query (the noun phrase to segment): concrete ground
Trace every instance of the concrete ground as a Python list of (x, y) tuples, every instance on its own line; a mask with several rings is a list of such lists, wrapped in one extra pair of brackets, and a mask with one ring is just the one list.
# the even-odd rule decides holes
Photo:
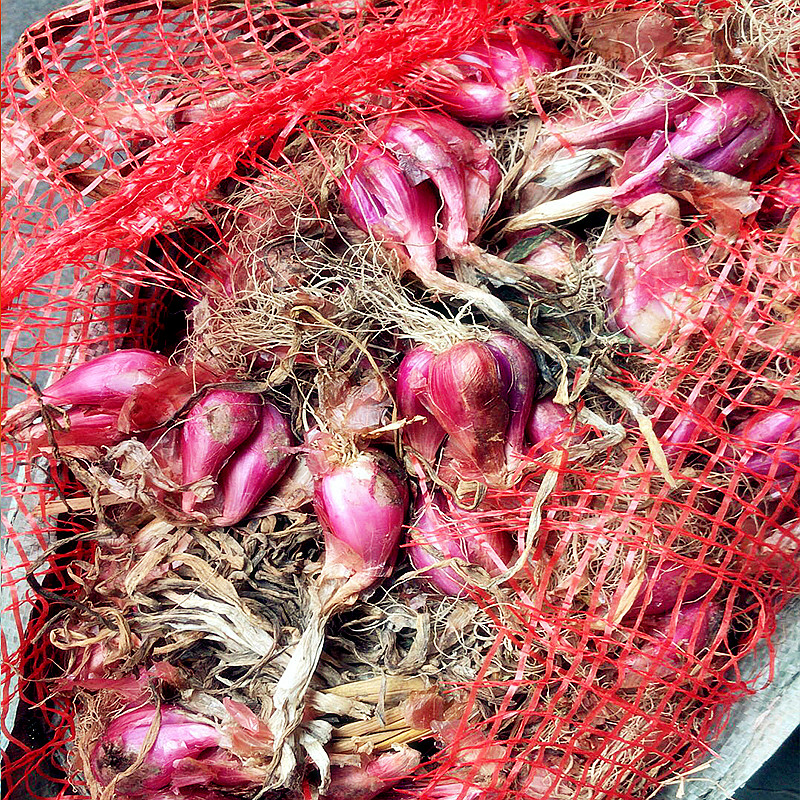
[[(776, 753), (736, 794), (736, 800), (800, 800), (800, 727), (794, 733)], [(57, 0), (6, 0), (2, 5), (2, 61), (4, 62), (11, 48), (25, 28), (48, 13), (65, 4)], [(796, 709), (795, 713), (800, 723), (800, 709)]]

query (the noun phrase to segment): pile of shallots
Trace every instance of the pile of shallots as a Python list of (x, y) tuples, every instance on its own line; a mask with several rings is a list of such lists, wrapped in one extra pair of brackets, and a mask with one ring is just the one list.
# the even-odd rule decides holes
[[(426, 65), (403, 107), (385, 108), (341, 134), (347, 155), (326, 220), (258, 227), (259, 203), (219, 220), (229, 239), (207, 255), (210, 277), (187, 309), (190, 333), (166, 355), (141, 348), (113, 351), (75, 367), (8, 413), (2, 425), (35, 456), (64, 464), (98, 519), (72, 569), (78, 591), (47, 632), (60, 653), (59, 690), (73, 695), (78, 723), (75, 764), (94, 799), (221, 800), (236, 798), (554, 798), (626, 796), (662, 778), (689, 741), (651, 732), (696, 725), (753, 613), (756, 586), (732, 578), (758, 565), (760, 579), (797, 587), (800, 538), (800, 393), (783, 379), (797, 367), (800, 270), (796, 269), (799, 201), (796, 108), (780, 106), (768, 76), (748, 68), (709, 31), (660, 12), (617, 12), (503, 28), (465, 51)], [(766, 252), (783, 266), (758, 265), (773, 281), (759, 299), (752, 264)], [(759, 252), (743, 235), (757, 221), (767, 249)], [(547, 730), (550, 744), (521, 752)]]

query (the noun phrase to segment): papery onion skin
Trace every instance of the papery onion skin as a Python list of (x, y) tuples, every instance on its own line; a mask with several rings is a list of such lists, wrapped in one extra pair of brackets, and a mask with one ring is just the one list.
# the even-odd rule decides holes
[(219, 525), (234, 525), (249, 514), (265, 494), (274, 486), (287, 470), (292, 458), (291, 450), (294, 441), (289, 424), (279, 410), (272, 403), (264, 403), (256, 429), (236, 450), (234, 454), (219, 474), (219, 487), (224, 499), (221, 516), (214, 521)]
[[(261, 398), (256, 395), (228, 390), (217, 389), (210, 391), (190, 410), (181, 432), (182, 481), (187, 486), (204, 478), (215, 478), (224, 464), (254, 431), (259, 421)], [(197, 499), (190, 490), (183, 493), (182, 506), (185, 512), (192, 512)]]

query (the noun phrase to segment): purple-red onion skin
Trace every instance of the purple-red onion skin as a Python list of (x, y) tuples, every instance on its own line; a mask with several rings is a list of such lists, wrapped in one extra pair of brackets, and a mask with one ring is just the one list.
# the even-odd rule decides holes
[[(156, 791), (171, 786), (177, 766), (182, 759), (196, 757), (220, 744), (220, 732), (213, 726), (195, 721), (179, 710), (171, 707), (162, 707), (160, 723), (155, 741), (142, 763), (133, 773), (116, 784), (117, 797), (149, 799)], [(150, 704), (125, 712), (111, 721), (91, 755), (92, 771), (99, 782), (106, 787), (118, 775), (126, 770), (136, 761), (158, 710)]]
[(800, 401), (785, 399), (774, 408), (756, 412), (752, 416), (736, 426), (731, 432), (731, 441), (725, 452), (727, 459), (742, 459), (737, 463), (732, 463), (731, 468), (740, 466), (743, 472), (757, 475), (763, 477), (786, 478), (796, 474), (800, 468)]
[[(119, 414), (115, 412), (97, 412), (92, 409), (72, 408), (63, 416), (58, 414), (54, 415), (53, 438), (57, 446), (64, 448), (76, 446), (101, 447), (109, 447), (124, 440), (128, 436), (119, 430), (118, 424)], [(49, 446), (48, 427), (43, 423), (38, 423), (20, 434), (20, 440), (29, 442), (34, 452)]]
[(445, 516), (437, 498), (425, 492), (416, 500), (415, 520), (409, 529), (409, 542), (408, 551), (410, 560), (415, 570), (425, 570), (419, 577), (446, 596), (458, 597), (464, 594), (464, 579), (450, 566), (435, 566), (443, 560), (457, 558), (467, 562), (468, 558), (453, 525)]
[(106, 408), (117, 407), (130, 397), (136, 388), (151, 381), (170, 366), (168, 359), (162, 355), (144, 349), (127, 349), (105, 354), (74, 368), (42, 391), (42, 398), (45, 402), (57, 405), (102, 405)]
[(426, 421), (419, 421), (406, 425), (403, 429), (403, 438), (407, 445), (427, 461), (433, 463), (446, 435), (445, 431), (430, 411), (430, 401), (428, 391), (428, 383), (430, 366), (435, 355), (425, 347), (417, 347), (406, 353), (398, 369), (396, 384), (396, 392), (399, 414), (408, 420), (418, 416), (424, 417)]
[(435, 195), (426, 182), (414, 186), (409, 182), (394, 157), (375, 146), (362, 146), (357, 149), (354, 164), (346, 170), (340, 184), (340, 202), (354, 223), (400, 253), (403, 258), (409, 261), (412, 269), (419, 275), (429, 274), (437, 270), (435, 226), (438, 204)]
[(510, 335), (501, 333), (493, 333), (486, 344), (493, 353), (504, 378), (505, 397), (509, 408), (509, 421), (506, 433), (507, 451), (509, 455), (521, 453), (524, 449), (527, 422), (529, 418), (536, 390), (537, 370), (535, 361), (531, 352), (526, 346)]
[(623, 619), (629, 620), (638, 616), (640, 612), (646, 615), (661, 615), (670, 612), (675, 606), (679, 598), (685, 603), (690, 603), (704, 596), (712, 587), (715, 581), (714, 577), (708, 573), (696, 571), (696, 565), (688, 565), (665, 559), (659, 564), (651, 564), (646, 568), (643, 583), (630, 608)]
[(621, 658), (618, 666), (621, 688), (636, 688), (649, 682), (673, 680), (676, 673), (687, 660), (692, 658), (709, 646), (721, 623), (723, 610), (718, 602), (702, 599), (691, 603), (683, 603), (680, 609), (671, 613), (648, 618), (647, 624), (643, 624), (639, 630), (651, 637), (644, 645)]
[(419, 117), (412, 112), (399, 114), (377, 129), (380, 140), (395, 156), (408, 182), (413, 186), (429, 179), (437, 189), (442, 201), (441, 218), (441, 234), (447, 246), (457, 251), (466, 247), (471, 237), (467, 220), (465, 175), (463, 166), (454, 153), (436, 133), (426, 117)]
[(692, 77), (676, 74), (655, 79), (621, 97), (602, 119), (575, 123), (563, 129), (556, 125), (554, 133), (561, 142), (574, 146), (594, 146), (604, 142), (635, 139), (639, 137), (648, 137), (655, 132), (671, 126), (678, 116), (695, 107), (698, 101), (692, 93), (701, 87), (695, 86)]
[(390, 573), (395, 561), (409, 499), (407, 483), (397, 463), (381, 451), (367, 450), (348, 463), (330, 464), (323, 473), (318, 468), (315, 483), (314, 505), (325, 535), (325, 564), (323, 573), (334, 573), (337, 569), (358, 576), (354, 583), (358, 592)]
[[(744, 130), (761, 124), (766, 117), (774, 115), (776, 111), (766, 97), (747, 87), (738, 87), (726, 90), (697, 104), (691, 113), (682, 120), (675, 132), (668, 136), (663, 150), (642, 169), (623, 182), (615, 193), (615, 198), (620, 205), (625, 205), (645, 192), (657, 191), (657, 176), (668, 160), (680, 158), (697, 160), (715, 150), (721, 149)], [(756, 150), (754, 157), (762, 151)]]
[(511, 36), (508, 32), (488, 36), (485, 41), (477, 42), (466, 51), (439, 63), (437, 70), (442, 77), (430, 87), (429, 93), (443, 108), (454, 116), (467, 121), (491, 124), (499, 121), (516, 111), (516, 96), (524, 86), (525, 80), (533, 73), (551, 72), (562, 66), (565, 60), (551, 40), (537, 31), (527, 28), (516, 28)]
[(686, 230), (681, 219), (678, 202), (665, 194), (651, 194), (634, 202), (619, 215), (608, 240), (593, 249), (599, 274), (605, 279), (611, 322), (634, 339), (648, 346), (656, 346), (680, 318), (679, 302), (694, 282), (691, 258), (687, 253)]
[(526, 426), (526, 434), (529, 442), (535, 449), (547, 445), (552, 450), (569, 444), (573, 439), (571, 415), (565, 406), (554, 402), (551, 398), (547, 398), (534, 402)]
[(277, 408), (270, 403), (265, 403), (260, 409), (260, 418), (254, 432), (238, 448), (219, 474), (219, 486), (224, 499), (221, 516), (215, 522), (220, 525), (233, 525), (248, 515), (263, 497), (285, 473), (292, 458), (290, 450), (295, 443), (288, 422)]
[(454, 345), (434, 358), (429, 370), (429, 393), (432, 410), (455, 446), (490, 483), (505, 472), (505, 436), (510, 417), (508, 404), (505, 399), (501, 373), (495, 357), (487, 345), (474, 341), (466, 341)]
[[(228, 390), (219, 389), (209, 391), (188, 413), (181, 432), (182, 479), (185, 486), (205, 478), (215, 478), (224, 464), (229, 460), (236, 450), (255, 430), (260, 418), (261, 408), (261, 398), (256, 395)], [(191, 491), (183, 494), (183, 510), (189, 512), (194, 508), (195, 498)]]

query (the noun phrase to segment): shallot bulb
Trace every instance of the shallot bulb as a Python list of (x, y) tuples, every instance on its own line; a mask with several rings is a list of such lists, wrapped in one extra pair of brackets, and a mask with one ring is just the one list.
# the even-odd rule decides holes
[(680, 318), (681, 310), (696, 279), (692, 268), (693, 262), (686, 239), (686, 229), (681, 220), (678, 202), (665, 194), (651, 194), (634, 202), (619, 215), (610, 235), (593, 250), (599, 274), (605, 279), (611, 324), (643, 344), (656, 346)]
[(620, 97), (602, 117), (589, 120), (571, 115), (553, 121), (553, 131), (555, 142), (576, 147), (596, 146), (605, 142), (628, 141), (671, 127), (680, 116), (698, 104), (698, 92), (703, 89), (691, 76), (679, 74), (661, 76)]
[(431, 496), (424, 489), (416, 501), (415, 518), (409, 529), (409, 542), (408, 551), (411, 563), (415, 570), (419, 571), (421, 579), (446, 596), (458, 597), (465, 593), (465, 581), (451, 566), (438, 566), (443, 561), (449, 559), (459, 559), (467, 563), (467, 555), (458, 536), (454, 534), (452, 522), (447, 518), (442, 508), (442, 501), (435, 495)]
[(651, 617), (638, 629), (650, 637), (640, 648), (620, 657), (618, 668), (621, 689), (635, 688), (655, 680), (668, 681), (674, 679), (675, 674), (688, 659), (695, 659), (711, 642), (721, 623), (723, 610), (720, 603), (704, 599), (689, 603), (683, 603), (679, 609), (670, 614)]
[(506, 334), (493, 333), (486, 344), (494, 355), (501, 372), (505, 396), (509, 410), (509, 421), (506, 433), (506, 454), (509, 459), (519, 456), (524, 449), (527, 422), (530, 415), (536, 388), (537, 368), (531, 351), (523, 344), (513, 337)]
[(435, 232), (437, 209), (436, 197), (426, 182), (414, 184), (409, 181), (394, 157), (375, 146), (360, 146), (356, 151), (354, 164), (346, 170), (340, 183), (340, 201), (351, 219), (363, 230), (372, 234), (398, 253), (402, 261), (418, 276), (431, 275), (437, 271), (436, 246), (437, 236)]
[(50, 441), (49, 435), (51, 431), (55, 444), (61, 452), (67, 452), (73, 455), (79, 455), (86, 452), (86, 448), (111, 447), (127, 438), (127, 434), (119, 430), (119, 413), (96, 411), (94, 409), (72, 408), (62, 415), (54, 414), (51, 429), (41, 422), (22, 431), (18, 436), (20, 441), (29, 442), (32, 454), (37, 453), (49, 447)]
[(574, 437), (572, 430), (573, 426), (573, 420), (566, 406), (554, 402), (550, 397), (538, 401), (533, 404), (526, 426), (527, 439), (534, 448), (546, 447), (553, 449), (567, 445)]
[(508, 238), (514, 243), (501, 254), (502, 258), (520, 266), (526, 274), (549, 289), (575, 275), (577, 263), (587, 255), (588, 251), (585, 244), (567, 232), (555, 229), (546, 229), (541, 227), (525, 231), (519, 231)]
[(488, 482), (497, 482), (505, 472), (505, 441), (510, 415), (502, 373), (496, 357), (488, 345), (475, 341), (465, 341), (454, 345), (436, 356), (431, 363), (429, 373), (429, 393), (432, 412), (449, 436), (449, 442), (454, 448), (454, 458), (483, 475)]
[[(295, 762), (292, 738), (303, 717), (306, 694), (323, 649), (326, 623), (333, 614), (353, 603), (360, 593), (391, 572), (397, 555), (399, 541), (408, 505), (408, 487), (399, 465), (381, 451), (371, 449), (341, 457), (327, 436), (319, 431), (311, 431), (305, 436), (309, 447), (308, 463), (314, 478), (314, 506), (323, 530), (325, 546), (322, 570), (312, 592), (312, 611), (306, 628), (273, 692), (273, 712), (269, 722), (279, 760), (276, 766), (275, 785), (285, 784), (290, 778)], [(324, 773), (321, 777), (322, 794), (330, 776)]]
[(654, 563), (647, 566), (642, 584), (623, 620), (629, 620), (637, 617), (640, 612), (646, 615), (655, 615), (666, 614), (672, 610), (680, 598), (683, 603), (693, 602), (704, 596), (711, 589), (716, 579), (707, 572), (698, 572), (695, 565), (683, 564), (670, 559), (665, 559), (659, 563)]
[(434, 358), (433, 352), (422, 346), (408, 351), (399, 366), (396, 383), (397, 404), (400, 415), (409, 420), (419, 417), (424, 419), (408, 423), (403, 429), (403, 438), (405, 443), (428, 462), (433, 462), (446, 436), (446, 431), (430, 412), (431, 408), (428, 387), (430, 365)]
[[(259, 422), (261, 411), (261, 397), (251, 394), (219, 389), (209, 391), (190, 411), (181, 431), (182, 481), (187, 486), (207, 478), (214, 479), (239, 446), (247, 440), (255, 430)], [(184, 512), (192, 512), (197, 501), (195, 493), (190, 489), (183, 493), (182, 504)]]
[(475, 43), (468, 50), (449, 59), (436, 62), (427, 91), (446, 110), (460, 119), (489, 124), (494, 123), (514, 113), (525, 106), (525, 81), (534, 73), (544, 73), (554, 71), (564, 65), (564, 58), (551, 39), (533, 29), (520, 27), (489, 36), (483, 41)]
[(186, 786), (202, 788), (206, 786), (234, 791), (257, 786), (263, 777), (263, 770), (246, 766), (226, 749), (230, 742), (220, 728), (210, 722), (197, 721), (194, 717), (176, 707), (162, 706), (160, 711), (150, 703), (124, 712), (111, 721), (91, 754), (91, 767), (96, 779), (104, 786), (108, 786), (118, 776), (130, 768), (140, 756), (151, 728), (155, 726), (156, 736), (141, 764), (131, 773), (115, 784), (116, 797), (126, 800), (136, 798), (148, 800), (160, 791), (172, 791), (172, 796), (182, 797), (181, 789)]
[[(118, 428), (123, 433), (154, 427), (168, 420), (191, 396), (193, 386), (187, 374), (171, 364), (165, 356), (144, 349), (130, 349), (111, 352), (76, 366), (41, 392), (41, 401), (48, 405), (78, 407), (87, 412), (96, 411), (106, 413), (118, 411)], [(4, 430), (12, 430), (31, 421), (40, 412), (37, 398), (32, 398), (11, 409), (3, 421)]]
[(321, 579), (341, 584), (334, 594), (338, 603), (356, 595), (390, 573), (397, 554), (400, 536), (408, 505), (408, 487), (399, 467), (389, 456), (377, 450), (367, 450), (344, 462), (320, 464), (320, 458), (314, 459), (315, 485), (314, 506), (323, 528), (325, 543), (324, 564)]
[(786, 399), (778, 403), (775, 408), (759, 411), (735, 427), (731, 433), (731, 441), (725, 451), (725, 456), (729, 459), (739, 459), (738, 464), (732, 463), (731, 467), (739, 464), (745, 473), (778, 479), (788, 479), (797, 474), (800, 467), (800, 400)]
[(238, 448), (219, 474), (218, 482), (223, 498), (222, 514), (214, 522), (219, 525), (233, 525), (249, 514), (265, 494), (274, 486), (287, 470), (292, 457), (291, 449), (294, 443), (289, 424), (278, 409), (270, 403), (265, 403), (259, 410), (260, 417), (255, 430)]
[(525, 429), (535, 391), (536, 369), (532, 354), (522, 343), (505, 334), (493, 333), (486, 342), (470, 340), (457, 343), (437, 354), (423, 347), (408, 352), (400, 366), (397, 382), (398, 403), (404, 416), (424, 415), (429, 419), (428, 428), (416, 423), (409, 426), (405, 435), (412, 447), (430, 461), (441, 445), (444, 433), (447, 438), (445, 450), (448, 464), (462, 478), (476, 478), (490, 485), (502, 485), (514, 460), (524, 449)]
[(441, 239), (452, 253), (470, 253), (469, 244), (478, 234), (490, 209), (492, 195), (500, 180), (499, 168), (486, 147), (467, 128), (441, 114), (420, 111), (416, 112), (403, 112), (374, 126), (374, 132), (384, 146), (397, 157), (398, 163), (410, 184), (415, 186), (429, 179), (436, 188), (442, 200)]
[(772, 139), (777, 125), (777, 111), (765, 96), (748, 87), (736, 87), (722, 92), (697, 104), (693, 110), (677, 127), (676, 131), (666, 136), (656, 134), (657, 145), (653, 156), (645, 166), (621, 184), (615, 194), (616, 201), (622, 206), (647, 193), (658, 190), (658, 174), (669, 161), (682, 158), (698, 161), (707, 168), (735, 175), (758, 157)]

